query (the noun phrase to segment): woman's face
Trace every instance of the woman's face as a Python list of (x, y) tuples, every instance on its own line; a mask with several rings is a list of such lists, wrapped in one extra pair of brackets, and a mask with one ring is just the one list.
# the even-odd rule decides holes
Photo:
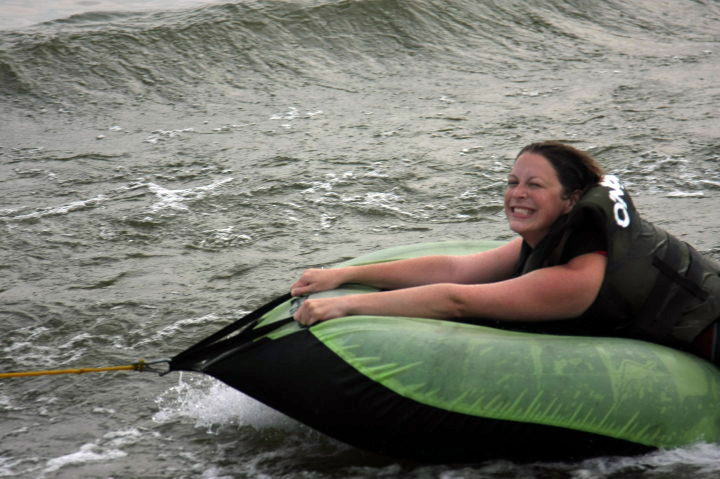
[(536, 153), (525, 152), (517, 158), (508, 177), (508, 183), (504, 198), (504, 209), (511, 229), (521, 235), (530, 246), (535, 247), (549, 231), (551, 226), (557, 218), (570, 211), (576, 202), (575, 198), (565, 198), (563, 187), (558, 178), (554, 168), (545, 157)]

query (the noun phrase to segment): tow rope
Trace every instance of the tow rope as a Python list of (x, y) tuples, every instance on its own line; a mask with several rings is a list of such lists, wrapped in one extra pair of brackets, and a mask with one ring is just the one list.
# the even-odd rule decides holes
[(90, 368), (80, 368), (56, 370), (32, 371), (4, 373), (0, 373), (0, 379), (7, 378), (67, 374), (79, 374), (95, 372), (120, 371), (128, 371), (155, 372), (161, 374), (166, 373), (165, 369), (156, 368), (156, 365), (165, 363), (169, 364), (169, 360), (159, 360), (147, 362), (141, 359), (139, 361), (130, 365)]
[[(267, 325), (256, 328), (260, 317), (277, 306), (293, 298), (290, 293), (286, 293), (220, 330), (171, 359), (165, 359), (146, 362), (141, 359), (132, 365), (89, 368), (80, 368), (57, 370), (0, 373), (0, 379), (18, 377), (24, 377), (67, 374), (79, 374), (95, 372), (120, 371), (130, 371), (153, 372), (163, 376), (174, 370), (181, 370), (177, 365), (180, 361), (198, 361), (198, 357), (211, 351), (217, 355), (240, 345), (250, 343), (260, 337), (280, 327), (293, 321), (292, 315), (305, 298), (295, 298), (289, 312), (290, 316)], [(158, 364), (166, 364), (165, 368), (157, 368)]]

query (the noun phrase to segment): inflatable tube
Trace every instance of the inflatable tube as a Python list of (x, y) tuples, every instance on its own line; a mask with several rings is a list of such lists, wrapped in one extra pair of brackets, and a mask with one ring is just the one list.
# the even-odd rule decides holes
[[(174, 357), (170, 370), (188, 370), (206, 373), (313, 428), (346, 443), (384, 455), (431, 461), (474, 461), (490, 458), (550, 459), (645, 452), (652, 449), (720, 441), (720, 370), (702, 359), (663, 346), (629, 339), (532, 334), (464, 323), (419, 318), (362, 316), (339, 318), (303, 329), (290, 319), (293, 303), (285, 296)], [(362, 264), (429, 254), (464, 254), (488, 249), (497, 243), (467, 241), (424, 244), (392, 248), (358, 258), (342, 264)], [(364, 286), (349, 285), (320, 295), (361, 293), (372, 290)]]

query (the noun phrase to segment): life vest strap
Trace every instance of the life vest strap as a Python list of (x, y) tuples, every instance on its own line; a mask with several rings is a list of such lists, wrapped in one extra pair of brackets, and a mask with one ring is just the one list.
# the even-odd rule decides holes
[[(691, 280), (687, 277), (680, 274), (672, 267), (658, 257), (654, 257), (652, 263), (653, 266), (657, 268), (660, 272), (671, 280), (676, 283), (686, 291), (702, 301), (706, 301), (709, 297), (709, 293), (701, 288), (698, 284)], [(692, 268), (692, 265), (688, 268)]]
[[(652, 260), (652, 264), (659, 272), (652, 290), (646, 299), (641, 316), (632, 328), (658, 341), (665, 342), (673, 337), (673, 328), (680, 322), (692, 296), (697, 301), (702, 302), (708, 299), (709, 293), (701, 288), (701, 271), (694, 263), (701, 259), (695, 257), (693, 249), (683, 242), (668, 238), (666, 250), (662, 258), (656, 254)], [(687, 261), (686, 265), (682, 264)]]

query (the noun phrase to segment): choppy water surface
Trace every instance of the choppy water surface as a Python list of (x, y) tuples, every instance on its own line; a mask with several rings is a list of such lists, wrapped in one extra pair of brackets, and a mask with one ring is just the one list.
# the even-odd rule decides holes
[[(569, 141), (594, 153), (607, 169), (625, 179), (642, 213), (716, 259), (720, 257), (719, 200), (720, 2), (640, 0), (628, 2), (542, 1), (325, 0), (198, 2), (145, 9), (119, 1), (90, 3), (65, 15), (35, 10), (47, 22), (26, 26), (27, 15), (16, 10), (17, 24), (6, 21), (0, 33), (0, 229), (0, 362), (2, 371), (129, 364), (140, 358), (169, 357), (284, 290), (305, 266), (328, 264), (391, 245), (447, 239), (510, 239), (501, 210), (501, 194), (511, 158), (525, 143), (549, 137)], [(582, 462), (519, 464), (499, 460), (465, 466), (408, 464), (370, 456), (322, 436), (213, 381), (198, 375), (104, 374), (16, 379), (0, 383), (0, 477), (94, 478), (389, 477), (607, 477), (678, 478), (715, 477), (720, 471), (720, 447), (703, 445), (632, 458), (603, 458)], [(0, 2), (0, 10), (12, 15), (14, 2)]]

